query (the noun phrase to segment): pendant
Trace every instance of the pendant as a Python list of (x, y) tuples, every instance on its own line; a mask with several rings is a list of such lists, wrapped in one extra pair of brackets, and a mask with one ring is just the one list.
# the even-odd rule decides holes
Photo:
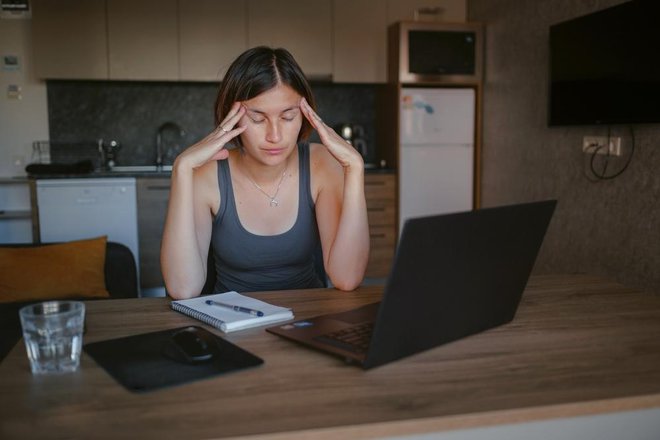
[(273, 197), (270, 201), (270, 206), (273, 207), (277, 207), (279, 204), (279, 202), (274, 198)]

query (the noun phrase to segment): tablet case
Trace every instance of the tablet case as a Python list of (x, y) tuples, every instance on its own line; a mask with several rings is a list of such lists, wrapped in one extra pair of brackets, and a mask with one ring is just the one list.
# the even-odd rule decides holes
[(260, 365), (264, 363), (262, 359), (202, 328), (194, 326), (196, 330), (205, 334), (205, 339), (215, 341), (214, 354), (213, 358), (206, 362), (191, 364), (178, 362), (166, 356), (163, 352), (165, 345), (169, 343), (175, 333), (190, 326), (85, 344), (83, 349), (90, 356), (116, 380), (130, 391), (137, 392), (144, 392), (171, 386), (178, 385)]

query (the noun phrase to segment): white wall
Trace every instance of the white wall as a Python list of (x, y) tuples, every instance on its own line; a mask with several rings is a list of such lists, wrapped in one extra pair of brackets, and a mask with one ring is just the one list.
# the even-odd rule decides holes
[[(0, 18), (0, 57), (11, 55), (18, 56), (20, 67), (18, 71), (7, 71), (2, 68), (4, 63), (0, 63), (0, 177), (25, 175), (24, 167), (30, 162), (32, 154), (32, 142), (36, 140), (48, 140), (48, 123), (46, 86), (44, 81), (37, 80), (32, 71), (32, 61), (30, 27), (32, 21), (28, 19), (6, 19)], [(21, 87), (21, 99), (8, 99), (7, 89), (10, 84), (15, 84)]]

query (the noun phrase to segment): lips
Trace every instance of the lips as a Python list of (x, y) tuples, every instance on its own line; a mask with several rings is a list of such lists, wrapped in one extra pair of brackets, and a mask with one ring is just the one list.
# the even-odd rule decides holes
[(278, 155), (284, 153), (286, 150), (286, 148), (272, 148), (268, 149), (262, 149), (263, 152), (269, 155)]

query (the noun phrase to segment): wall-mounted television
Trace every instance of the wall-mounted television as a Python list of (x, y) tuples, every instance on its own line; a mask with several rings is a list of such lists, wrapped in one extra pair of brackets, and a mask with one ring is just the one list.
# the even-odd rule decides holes
[(550, 51), (549, 98), (549, 126), (573, 125), (660, 123), (660, 0), (633, 0), (594, 13), (552, 25), (549, 34)]

